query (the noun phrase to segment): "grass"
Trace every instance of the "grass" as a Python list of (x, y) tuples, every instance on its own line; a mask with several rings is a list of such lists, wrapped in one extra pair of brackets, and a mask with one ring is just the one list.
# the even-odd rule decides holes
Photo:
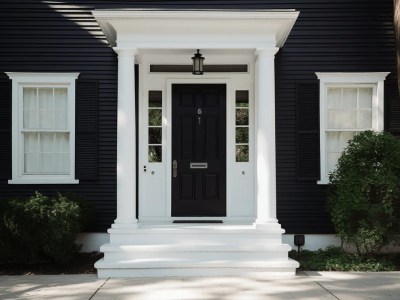
[(349, 253), (344, 252), (340, 247), (330, 247), (324, 250), (320, 249), (316, 251), (302, 250), (299, 254), (297, 251), (293, 250), (289, 252), (289, 257), (296, 260), (300, 263), (300, 270), (307, 271), (369, 271), (373, 272), (382, 271), (400, 271), (400, 253), (394, 254), (381, 254), (373, 256), (374, 257), (361, 256), (357, 254)]

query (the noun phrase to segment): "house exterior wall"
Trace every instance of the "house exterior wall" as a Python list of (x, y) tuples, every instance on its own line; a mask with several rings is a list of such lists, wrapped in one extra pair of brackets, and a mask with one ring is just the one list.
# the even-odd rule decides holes
[[(61, 192), (73, 192), (81, 195), (96, 205), (96, 220), (95, 231), (105, 231), (116, 218), (116, 145), (117, 111), (117, 58), (94, 19), (90, 11), (94, 9), (139, 8), (167, 8), (171, 9), (188, 8), (251, 9), (295, 9), (300, 11), (300, 15), (288, 39), (275, 57), (277, 188), (277, 209), (278, 219), (287, 233), (334, 233), (327, 214), (325, 196), (326, 186), (316, 184), (318, 172), (307, 178), (299, 176), (303, 164), (299, 163), (300, 152), (313, 153), (318, 152), (319, 140), (315, 141), (306, 148), (299, 147), (297, 118), (298, 92), (299, 83), (307, 83), (313, 86), (319, 85), (315, 72), (391, 72), (385, 82), (386, 95), (385, 102), (385, 129), (400, 135), (400, 104), (396, 88), (394, 35), (392, 25), (392, 0), (373, 0), (355, 1), (335, 0), (328, 3), (322, 0), (248, 1), (89, 1), (69, 0), (61, 3), (30, 1), (2, 1), (0, 5), (0, 80), (8, 78), (4, 72), (80, 72), (79, 80), (98, 84), (98, 107), (79, 106), (85, 97), (77, 98), (77, 107), (91, 115), (97, 110), (98, 153), (96, 158), (88, 168), (92, 167), (96, 174), (84, 175), (76, 185), (11, 185), (6, 182), (9, 177), (11, 139), (7, 130), (11, 115), (7, 113), (6, 80), (1, 83), (3, 90), (0, 102), (0, 167), (0, 201), (17, 196), (24, 197), (38, 190), (46, 194)], [(77, 149), (76, 158), (85, 161), (85, 146)], [(310, 97), (318, 100), (319, 89), (311, 89)], [(85, 134), (77, 132), (77, 144), (85, 138)], [(77, 163), (77, 173), (82, 174), (80, 167)], [(311, 114), (318, 114), (317, 108)], [(317, 159), (312, 164), (319, 164)]]

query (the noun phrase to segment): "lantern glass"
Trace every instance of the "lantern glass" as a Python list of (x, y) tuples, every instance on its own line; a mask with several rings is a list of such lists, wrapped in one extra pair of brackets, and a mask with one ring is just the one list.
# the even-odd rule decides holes
[(197, 54), (196, 52), (192, 58), (193, 62), (193, 72), (191, 72), (195, 75), (203, 75), (203, 64), (204, 58), (199, 51), (199, 49), (197, 49)]

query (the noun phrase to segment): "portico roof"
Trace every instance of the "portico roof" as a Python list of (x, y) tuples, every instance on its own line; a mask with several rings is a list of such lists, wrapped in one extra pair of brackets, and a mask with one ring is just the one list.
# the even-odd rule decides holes
[(282, 47), (291, 31), (300, 12), (293, 10), (132, 10), (96, 10), (92, 12), (111, 46), (121, 48), (162, 49), (191, 49), (198, 48), (221, 49), (252, 49)]

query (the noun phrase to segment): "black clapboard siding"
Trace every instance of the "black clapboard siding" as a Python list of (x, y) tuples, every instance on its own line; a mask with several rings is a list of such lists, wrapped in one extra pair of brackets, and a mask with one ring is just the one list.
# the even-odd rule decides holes
[(313, 82), (298, 82), (297, 85), (297, 161), (297, 180), (311, 180), (315, 181), (320, 179), (320, 163), (319, 140), (320, 131), (319, 124), (319, 84), (317, 80)]
[(98, 81), (90, 80), (82, 80), (78, 79), (76, 82), (76, 152), (75, 156), (76, 166), (76, 177), (80, 180), (98, 180), (98, 151), (99, 147), (98, 138)]
[[(48, 72), (81, 72), (80, 79), (98, 81), (98, 109), (99, 113), (98, 128), (98, 180), (82, 180), (78, 186), (44, 185), (39, 189), (49, 193), (68, 190), (81, 194), (96, 204), (96, 223), (98, 231), (105, 231), (115, 219), (116, 193), (117, 61), (115, 54), (108, 45), (90, 11), (96, 9), (163, 8), (169, 9), (192, 8), (267, 9), (295, 9), (301, 12), (285, 45), (278, 53), (275, 60), (276, 94), (277, 201), (278, 219), (287, 233), (328, 233), (333, 232), (326, 209), (325, 198), (325, 186), (317, 185), (315, 181), (300, 181), (297, 172), (297, 82), (302, 81), (316, 81), (315, 72), (354, 72), (389, 71), (395, 74), (395, 47), (392, 23), (392, 0), (235, 0), (147, 1), (122, 0), (118, 1), (92, 0), (39, 1), (35, 0), (2, 0), (0, 7), (0, 72), (13, 71)], [(386, 96), (386, 130), (397, 131), (395, 123), (400, 119), (400, 112), (395, 111), (397, 98), (394, 93)], [(0, 180), (0, 201), (16, 194), (23, 196), (35, 190), (38, 186), (11, 186)]]
[(11, 178), (11, 114), (11, 104), (12, 106), (11, 91), (12, 87), (11, 84), (11, 80), (7, 79), (0, 79), (0, 179), (4, 179), (7, 180)]

